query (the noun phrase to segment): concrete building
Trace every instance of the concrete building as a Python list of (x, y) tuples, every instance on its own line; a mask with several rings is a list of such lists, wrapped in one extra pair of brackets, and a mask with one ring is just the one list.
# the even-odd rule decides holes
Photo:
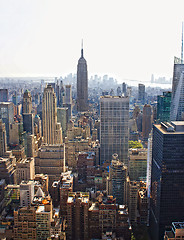
[(81, 56), (78, 62), (77, 69), (77, 110), (80, 112), (87, 111), (88, 109), (88, 76), (87, 67), (87, 63), (84, 57), (83, 56), (83, 48), (82, 46), (81, 52)]
[(31, 94), (27, 89), (24, 93), (23, 98), (22, 108), (22, 112), (23, 114), (26, 113), (32, 113), (32, 98)]
[(163, 123), (156, 125), (154, 125), (153, 130), (152, 160), (151, 188), (150, 209), (150, 225), (152, 236), (155, 240), (163, 239), (164, 235), (165, 227), (171, 225), (174, 218), (176, 222), (177, 221), (183, 221), (184, 203), (183, 193), (184, 191), (184, 147), (184, 121), (174, 121), (170, 123)]
[(131, 181), (135, 181), (146, 180), (147, 168), (147, 149), (130, 149), (129, 152), (129, 176)]
[(36, 174), (42, 174), (40, 173), (47, 174), (49, 177), (49, 186), (52, 186), (52, 183), (59, 180), (62, 172), (65, 172), (65, 145), (63, 144), (59, 145), (42, 145), (40, 149), (38, 151), (38, 155), (39, 156), (35, 157), (35, 170)]
[(43, 134), (43, 142), (47, 144), (61, 144), (62, 142), (62, 133), (61, 126), (58, 122), (57, 124), (57, 113), (56, 96), (54, 92), (54, 90), (51, 85), (47, 85), (47, 86), (44, 90), (43, 98), (42, 103), (42, 114)]
[(129, 114), (129, 97), (119, 97), (105, 96), (100, 98), (100, 145), (101, 143), (100, 160), (101, 164), (104, 162), (111, 162), (112, 154), (117, 153), (120, 161), (121, 161), (126, 165), (128, 165), (128, 148), (129, 132), (128, 128)]
[(152, 129), (152, 108), (149, 104), (145, 104), (143, 108), (142, 123), (142, 132), (143, 140), (147, 141), (150, 133)]
[(20, 206), (23, 207), (30, 206), (33, 200), (34, 194), (34, 181), (30, 181), (32, 180), (28, 181), (22, 181), (20, 184)]
[(118, 156), (117, 154), (113, 154), (112, 157), (111, 165), (109, 167), (109, 176), (107, 179), (107, 194), (110, 195), (111, 195), (116, 198), (116, 202), (119, 204), (127, 204), (127, 168), (120, 160), (119, 162)]
[(24, 158), (26, 159), (22, 159), (17, 162), (16, 163), (16, 172), (17, 184), (19, 184), (23, 181), (22, 180), (26, 181), (30, 180), (34, 180), (35, 174), (35, 169), (34, 158)]

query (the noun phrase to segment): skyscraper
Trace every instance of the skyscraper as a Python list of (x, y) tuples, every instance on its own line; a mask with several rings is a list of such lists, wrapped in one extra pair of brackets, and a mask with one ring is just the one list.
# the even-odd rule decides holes
[(101, 143), (100, 159), (101, 163), (106, 161), (110, 162), (113, 154), (117, 153), (120, 161), (124, 162), (127, 167), (128, 163), (128, 142), (129, 136), (128, 138), (129, 130), (128, 132), (129, 110), (129, 98), (127, 97), (104, 96), (100, 98), (100, 145)]
[(171, 98), (171, 92), (167, 91), (169, 92), (163, 92), (163, 95), (161, 95), (157, 96), (157, 122), (159, 123), (163, 121), (169, 121), (170, 119), (170, 114)]
[(8, 89), (0, 89), (0, 102), (8, 102)]
[(66, 85), (65, 88), (65, 104), (72, 104), (72, 94), (71, 85)]
[(5, 124), (5, 123), (2, 122), (2, 119), (0, 119), (0, 157), (2, 157), (7, 150), (6, 133)]
[(146, 142), (147, 141), (152, 128), (152, 109), (150, 105), (149, 104), (145, 104), (143, 109), (142, 124), (142, 132), (143, 138)]
[(9, 134), (10, 124), (14, 122), (14, 107), (12, 102), (0, 102), (0, 119), (2, 119), (3, 123), (5, 123), (7, 138), (7, 143), (9, 143)]
[(87, 111), (88, 109), (88, 76), (87, 67), (87, 63), (84, 57), (83, 56), (83, 45), (81, 51), (81, 56), (78, 62), (77, 69), (77, 110), (81, 112), (83, 111)]
[(172, 86), (172, 90), (171, 107), (170, 120), (173, 121), (179, 121), (183, 119), (182, 113), (184, 113), (184, 64), (180, 64), (176, 63), (174, 65), (173, 79)]
[(27, 89), (24, 93), (23, 98), (23, 108), (22, 112), (23, 114), (26, 113), (31, 113), (32, 111), (32, 98), (31, 94)]
[(52, 85), (47, 85), (47, 86), (44, 90), (42, 105), (42, 111), (43, 131), (43, 139), (44, 143), (49, 144), (58, 144), (62, 143), (62, 137), (61, 127), (60, 123), (57, 123), (57, 113), (56, 96), (54, 92), (54, 89), (50, 86)]
[(119, 204), (126, 204), (127, 202), (127, 168), (123, 163), (119, 161), (118, 157), (117, 153), (113, 154), (111, 164), (109, 168), (108, 188), (107, 191), (108, 195), (112, 195), (116, 198), (116, 202)]
[(138, 87), (138, 100), (140, 100), (143, 105), (145, 102), (145, 85), (143, 84), (139, 84)]
[(163, 239), (165, 227), (171, 225), (172, 221), (183, 221), (184, 203), (184, 148), (184, 122), (180, 121), (168, 123), (163, 123), (153, 126), (153, 132), (152, 160), (151, 188), (150, 217), (150, 224), (152, 236), (152, 239), (157, 240)]

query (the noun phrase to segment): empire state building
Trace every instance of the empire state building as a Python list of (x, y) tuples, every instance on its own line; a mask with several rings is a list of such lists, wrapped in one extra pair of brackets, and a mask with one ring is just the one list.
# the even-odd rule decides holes
[(84, 57), (83, 56), (83, 48), (82, 46), (81, 52), (81, 56), (78, 62), (77, 69), (77, 110), (80, 112), (87, 111), (88, 109), (88, 76), (87, 67), (87, 63)]

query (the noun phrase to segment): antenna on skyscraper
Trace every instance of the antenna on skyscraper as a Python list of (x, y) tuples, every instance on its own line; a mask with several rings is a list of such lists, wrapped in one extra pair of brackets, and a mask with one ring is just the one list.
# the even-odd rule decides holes
[(81, 56), (83, 59), (83, 40), (82, 38), (81, 47)]
[(181, 62), (183, 65), (183, 21), (182, 23), (182, 40), (181, 53)]

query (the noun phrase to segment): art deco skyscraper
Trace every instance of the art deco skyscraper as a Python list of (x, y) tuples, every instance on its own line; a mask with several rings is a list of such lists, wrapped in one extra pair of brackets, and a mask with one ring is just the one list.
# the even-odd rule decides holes
[(83, 111), (87, 111), (88, 109), (88, 76), (87, 67), (87, 63), (84, 57), (83, 56), (83, 48), (82, 46), (81, 52), (81, 56), (78, 62), (77, 69), (77, 110), (81, 112)]
[(101, 164), (104, 162), (110, 162), (113, 154), (117, 153), (119, 157), (119, 160), (123, 162), (128, 167), (128, 146), (129, 132), (128, 128), (129, 114), (129, 97), (109, 96), (104, 96), (100, 98), (100, 145), (101, 143), (100, 160)]
[(42, 105), (42, 113), (43, 129), (43, 133), (44, 143), (49, 144), (60, 144), (62, 143), (61, 128), (60, 123), (57, 123), (57, 113), (56, 96), (54, 92), (54, 89), (50, 86), (52, 85), (47, 85), (47, 86), (44, 90)]

